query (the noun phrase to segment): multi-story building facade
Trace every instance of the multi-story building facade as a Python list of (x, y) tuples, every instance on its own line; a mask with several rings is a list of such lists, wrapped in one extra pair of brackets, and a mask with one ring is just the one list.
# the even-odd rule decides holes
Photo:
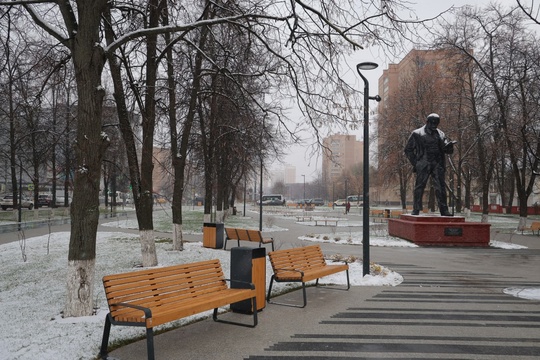
[(322, 175), (327, 187), (328, 194), (332, 194), (335, 190), (336, 184), (342, 189), (343, 176), (345, 172), (350, 171), (356, 167), (360, 167), (363, 163), (363, 142), (356, 140), (356, 135), (350, 135), (336, 134), (323, 139)]

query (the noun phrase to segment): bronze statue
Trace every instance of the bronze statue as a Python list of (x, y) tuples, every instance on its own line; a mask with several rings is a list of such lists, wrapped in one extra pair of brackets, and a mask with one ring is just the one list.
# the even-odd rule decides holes
[(413, 170), (416, 174), (416, 178), (413, 195), (413, 208), (412, 215), (418, 215), (422, 209), (422, 197), (429, 177), (432, 177), (439, 208), (441, 216), (453, 216), (448, 210), (445, 177), (445, 154), (452, 154), (454, 141), (450, 141), (441, 130), (437, 128), (440, 122), (440, 118), (438, 114), (432, 113), (428, 117), (425, 125), (413, 131), (409, 138), (404, 151), (408, 159), (413, 166)]

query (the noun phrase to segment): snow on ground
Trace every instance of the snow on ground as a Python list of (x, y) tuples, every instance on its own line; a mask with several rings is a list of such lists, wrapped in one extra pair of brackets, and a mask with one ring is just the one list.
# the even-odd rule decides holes
[[(4, 325), (0, 331), (0, 360), (44, 360), (61, 358), (66, 359), (94, 359), (98, 353), (102, 335), (104, 319), (107, 312), (101, 281), (103, 275), (131, 271), (138, 267), (140, 262), (140, 247), (137, 235), (114, 232), (99, 232), (97, 237), (96, 276), (95, 282), (96, 316), (63, 319), (61, 314), (64, 303), (69, 233), (65, 232), (31, 238), (24, 241), (0, 245), (0, 262), (2, 266), (2, 276), (0, 280), (0, 301), (2, 308), (0, 320)], [(204, 248), (200, 242), (186, 243), (184, 252), (171, 251), (170, 242), (156, 242), (157, 254), (161, 266), (219, 258), (227, 278), (230, 271), (230, 252)], [(352, 286), (394, 286), (403, 282), (401, 275), (378, 265), (372, 265), (371, 275), (362, 277), (362, 263), (357, 261), (349, 265)], [(355, 231), (303, 235), (300, 240), (346, 244), (361, 244), (362, 233)], [(370, 239), (370, 246), (417, 246), (406, 241), (375, 232)], [(110, 342), (143, 336), (143, 330), (132, 327), (115, 327), (111, 334)], [(540, 289), (513, 289), (505, 289), (506, 293), (529, 299), (540, 299)], [(211, 311), (168, 324), (163, 327), (179, 326), (196, 319), (211, 316)], [(324, 278), (322, 282), (344, 285), (347, 281), (341, 273)], [(132, 220), (118, 220), (110, 223), (113, 227), (133, 228)], [(276, 283), (274, 289), (276, 295), (298, 284)], [(501, 248), (523, 248), (518, 245), (492, 241), (490, 246)], [(267, 276), (267, 284), (271, 275), (271, 269), (268, 263)], [(317, 231), (316, 226), (309, 231)], [(273, 228), (271, 231), (285, 230)]]
[[(0, 331), (0, 360), (24, 359), (33, 360), (57, 359), (60, 353), (63, 359), (94, 359), (99, 351), (104, 320), (107, 310), (101, 279), (105, 274), (133, 271), (140, 261), (140, 246), (136, 235), (117, 233), (98, 232), (95, 292), (94, 296), (97, 301), (97, 315), (84, 318), (62, 318), (61, 313), (65, 295), (65, 286), (69, 233), (65, 232), (27, 239), (23, 247), (17, 242), (0, 246), (0, 262), (2, 266), (2, 276), (0, 280), (0, 301), (2, 308), (0, 319), (4, 325)], [(226, 276), (230, 273), (230, 252), (203, 248), (202, 242), (186, 243), (184, 252), (171, 251), (170, 243), (157, 242), (158, 258), (161, 266), (219, 258)], [(376, 267), (371, 275), (362, 278), (362, 262), (350, 263), (351, 286), (397, 285), (403, 281), (401, 275), (383, 267)], [(111, 333), (110, 342), (142, 335), (142, 330), (132, 327), (116, 327)], [(346, 277), (341, 274), (336, 274), (322, 279), (322, 283), (346, 284)], [(209, 312), (166, 325), (166, 327), (178, 326), (198, 318), (210, 316)], [(273, 290), (276, 294), (298, 284), (276, 283)], [(267, 284), (272, 271), (267, 269)], [(27, 261), (23, 261), (23, 252)]]

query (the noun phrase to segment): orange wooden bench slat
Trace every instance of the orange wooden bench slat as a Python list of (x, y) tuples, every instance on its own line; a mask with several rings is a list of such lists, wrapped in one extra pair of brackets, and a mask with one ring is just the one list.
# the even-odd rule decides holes
[(242, 229), (238, 228), (236, 229), (237, 235), (237, 239), (238, 239), (242, 241), (251, 241), (249, 234), (247, 229)]
[(248, 231), (248, 236), (251, 242), (252, 241), (257, 242), (261, 242), (265, 244), (274, 242), (272, 238), (265, 238), (263, 237), (261, 232), (257, 230), (249, 230), (248, 228), (247, 233)]
[[(246, 283), (247, 288), (229, 288), (219, 260), (215, 259), (193, 263), (176, 265), (159, 268), (154, 268), (118, 274), (103, 276), (103, 283), (109, 310), (105, 324), (100, 354), (101, 358), (107, 358), (108, 341), (111, 325), (144, 326), (147, 330), (147, 339), (148, 359), (154, 359), (153, 343), (153, 327), (202, 312), (213, 310), (213, 319), (217, 321), (252, 327), (257, 326), (256, 287), (251, 283)], [(217, 308), (245, 300), (251, 300), (253, 312), (253, 325), (221, 320), (217, 318)]]
[(238, 242), (238, 246), (240, 246), (240, 241), (244, 241), (253, 242), (259, 243), (259, 248), (264, 244), (271, 244), (273, 251), (274, 249), (274, 242), (273, 238), (267, 238), (263, 237), (262, 232), (258, 230), (247, 229), (237, 228), (227, 228), (226, 226), (225, 231), (226, 237), (224, 245), (224, 249), (226, 249), (228, 240), (235, 240)]

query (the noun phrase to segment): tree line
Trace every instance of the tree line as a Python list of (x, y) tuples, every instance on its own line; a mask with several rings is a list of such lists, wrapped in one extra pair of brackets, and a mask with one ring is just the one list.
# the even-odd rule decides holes
[[(3, 135), (14, 138), (15, 155), (7, 155), (9, 164), (15, 164), (18, 156), (31, 147), (22, 146), (22, 138), (30, 139), (42, 130), (28, 131), (22, 124), (31, 118), (46, 132), (60, 135), (42, 146), (65, 148), (72, 158), (57, 158), (66, 174), (72, 174), (71, 232), (68, 256), (67, 298), (63, 316), (90, 315), (93, 309), (96, 235), (99, 213), (99, 195), (105, 164), (110, 164), (109, 174), (125, 156), (127, 178), (131, 187), (139, 226), (143, 266), (157, 266), (152, 219), (152, 171), (155, 165), (152, 150), (156, 142), (167, 142), (170, 149), (170, 171), (174, 181), (173, 199), (174, 249), (182, 249), (181, 199), (186, 186), (186, 169), (191, 166), (204, 172), (205, 214), (209, 216), (211, 203), (215, 203), (220, 211), (226, 209), (244, 177), (279, 155), (285, 141), (297, 141), (296, 124), (301, 123), (313, 130), (313, 144), (320, 143), (320, 132), (328, 123), (345, 129), (362, 121), (358, 92), (346, 78), (345, 58), (369, 44), (400, 44), (403, 38), (413, 34), (418, 22), (400, 18), (397, 14), (408, 2), (397, 0), (374, 1), (324, 0), (308, 4), (300, 0), (281, 2), (266, 0), (202, 0), (184, 3), (162, 0), (136, 1), (81, 0), (77, 1), (14, 0), (0, 2), (0, 29), (4, 48), (9, 50), (0, 56), (0, 70), (2, 86), (2, 116), (10, 126)], [(23, 115), (19, 110), (26, 100), (31, 110), (56, 112), (47, 124), (39, 124), (41, 117), (36, 113)], [(295, 104), (303, 116), (291, 122), (284, 104)], [(105, 116), (111, 105), (115, 115)], [(46, 161), (35, 161), (41, 167)], [(57, 121), (57, 129), (50, 125)]]
[(529, 15), (535, 13), (522, 1), (518, 2), (523, 8), (516, 6), (506, 8), (495, 3), (482, 8), (466, 7), (457, 12), (451, 20), (441, 21), (431, 30), (432, 40), (426, 48), (440, 54), (441, 61), (426, 63), (420, 56), (414, 59), (413, 70), (400, 85), (398, 95), (391, 99), (386, 109), (382, 109), (379, 122), (392, 124), (392, 130), (378, 135), (386, 146), (381, 147), (379, 156), (384, 160), (379, 171), (382, 177), (399, 184), (399, 190), (402, 204), (405, 208), (412, 172), (401, 153), (411, 130), (424, 124), (426, 114), (433, 112), (439, 113), (442, 119), (441, 126), (450, 137), (458, 141), (449, 171), (449, 182), (454, 185), (455, 204), (458, 212), (472, 206), (473, 196), (478, 195), (481, 199), (483, 221), (487, 221), (491, 193), (498, 193), (507, 212), (517, 200), (520, 218), (519, 228), (525, 225), (528, 200), (532, 193), (538, 190), (536, 186), (540, 151), (540, 81), (540, 53), (537, 22), (533, 24)]

